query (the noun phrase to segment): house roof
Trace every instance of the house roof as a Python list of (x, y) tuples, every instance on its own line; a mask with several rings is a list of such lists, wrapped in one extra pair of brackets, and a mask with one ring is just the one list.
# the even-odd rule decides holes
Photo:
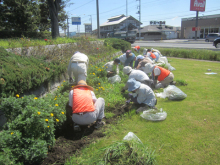
[[(167, 25), (161, 25), (163, 26), (155, 25), (150, 25), (142, 27), (140, 31), (142, 32), (140, 33), (153, 32), (158, 32), (171, 31), (175, 31), (180, 30), (180, 27), (175, 27)], [(137, 31), (139, 30), (137, 29), (136, 29)]]
[[(129, 18), (131, 18), (137, 21), (138, 22), (140, 22), (133, 17), (131, 16), (126, 17), (123, 13), (122, 15), (115, 16), (108, 19), (109, 20), (101, 25), (100, 26), (100, 27), (114, 25), (118, 24)], [(140, 24), (142, 24), (141, 21)], [(117, 19), (118, 18), (120, 19)], [(114, 20), (115, 19), (117, 20)]]

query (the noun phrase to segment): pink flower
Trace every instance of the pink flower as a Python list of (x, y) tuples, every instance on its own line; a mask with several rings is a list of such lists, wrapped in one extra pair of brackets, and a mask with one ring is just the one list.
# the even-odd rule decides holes
[(47, 41), (47, 39), (43, 39), (46, 41)]
[(96, 49), (99, 50), (99, 48)]

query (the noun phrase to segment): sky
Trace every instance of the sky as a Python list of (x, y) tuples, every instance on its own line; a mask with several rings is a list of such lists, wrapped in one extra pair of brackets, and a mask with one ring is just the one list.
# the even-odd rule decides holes
[[(126, 15), (126, 1), (127, 3), (127, 12), (128, 16), (131, 16), (138, 20), (140, 19), (142, 23), (141, 27), (149, 25), (151, 21), (166, 21), (166, 25), (175, 26), (181, 26), (181, 18), (196, 17), (196, 11), (190, 11), (190, 0), (98, 0), (99, 8), (99, 25), (101, 25), (107, 21), (111, 17), (123, 14)], [(78, 25), (78, 32), (85, 32), (85, 28), (84, 23), (92, 23), (92, 30), (97, 29), (97, 3), (96, 5), (97, 0), (70, 0), (71, 5), (65, 8), (69, 18), (69, 32), (77, 32), (77, 25), (72, 25), (71, 21), (71, 17), (81, 17), (81, 25)], [(220, 14), (220, 0), (206, 0), (205, 12), (199, 12), (199, 16), (205, 16), (209, 15)], [(139, 4), (140, 2), (140, 15), (136, 13), (139, 11)], [(64, 32), (61, 30), (60, 28), (60, 32)]]

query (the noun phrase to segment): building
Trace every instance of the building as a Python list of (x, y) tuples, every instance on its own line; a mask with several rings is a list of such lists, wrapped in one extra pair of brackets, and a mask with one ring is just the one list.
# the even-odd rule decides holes
[[(210, 33), (220, 33), (220, 14), (215, 14), (217, 15), (199, 16), (198, 19), (198, 28), (199, 26), (197, 33), (197, 38), (204, 38)], [(181, 23), (181, 38), (191, 39), (195, 38), (195, 31), (193, 31), (193, 27), (195, 27), (196, 23), (196, 17), (192, 17), (188, 18), (182, 18)]]
[(142, 23), (133, 17), (131, 16), (126, 17), (124, 14), (109, 18), (107, 22), (106, 22), (101, 25), (100, 26), (100, 37), (102, 38), (106, 38), (108, 33), (118, 31), (124, 31), (136, 29), (140, 28), (140, 26)]
[[(140, 31), (141, 31), (141, 39), (144, 40), (158, 40), (175, 39), (180, 38), (180, 27), (176, 27), (165, 25), (150, 25), (142, 27)], [(138, 31), (138, 29), (136, 29), (137, 33)], [(138, 32), (137, 34), (137, 36), (139, 36)]]

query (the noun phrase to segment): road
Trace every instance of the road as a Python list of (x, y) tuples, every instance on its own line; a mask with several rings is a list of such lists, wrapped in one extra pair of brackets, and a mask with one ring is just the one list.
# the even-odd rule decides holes
[(204, 39), (200, 39), (195, 41), (196, 40), (188, 40), (180, 39), (177, 39), (173, 40), (169, 40), (151, 41), (135, 41), (135, 43), (131, 44), (132, 47), (138, 45), (141, 47), (145, 47), (149, 48), (158, 47), (175, 48), (181, 48), (198, 49), (207, 49), (216, 51), (220, 51), (220, 48), (218, 48), (218, 49), (214, 47), (212, 42), (205, 42)]

